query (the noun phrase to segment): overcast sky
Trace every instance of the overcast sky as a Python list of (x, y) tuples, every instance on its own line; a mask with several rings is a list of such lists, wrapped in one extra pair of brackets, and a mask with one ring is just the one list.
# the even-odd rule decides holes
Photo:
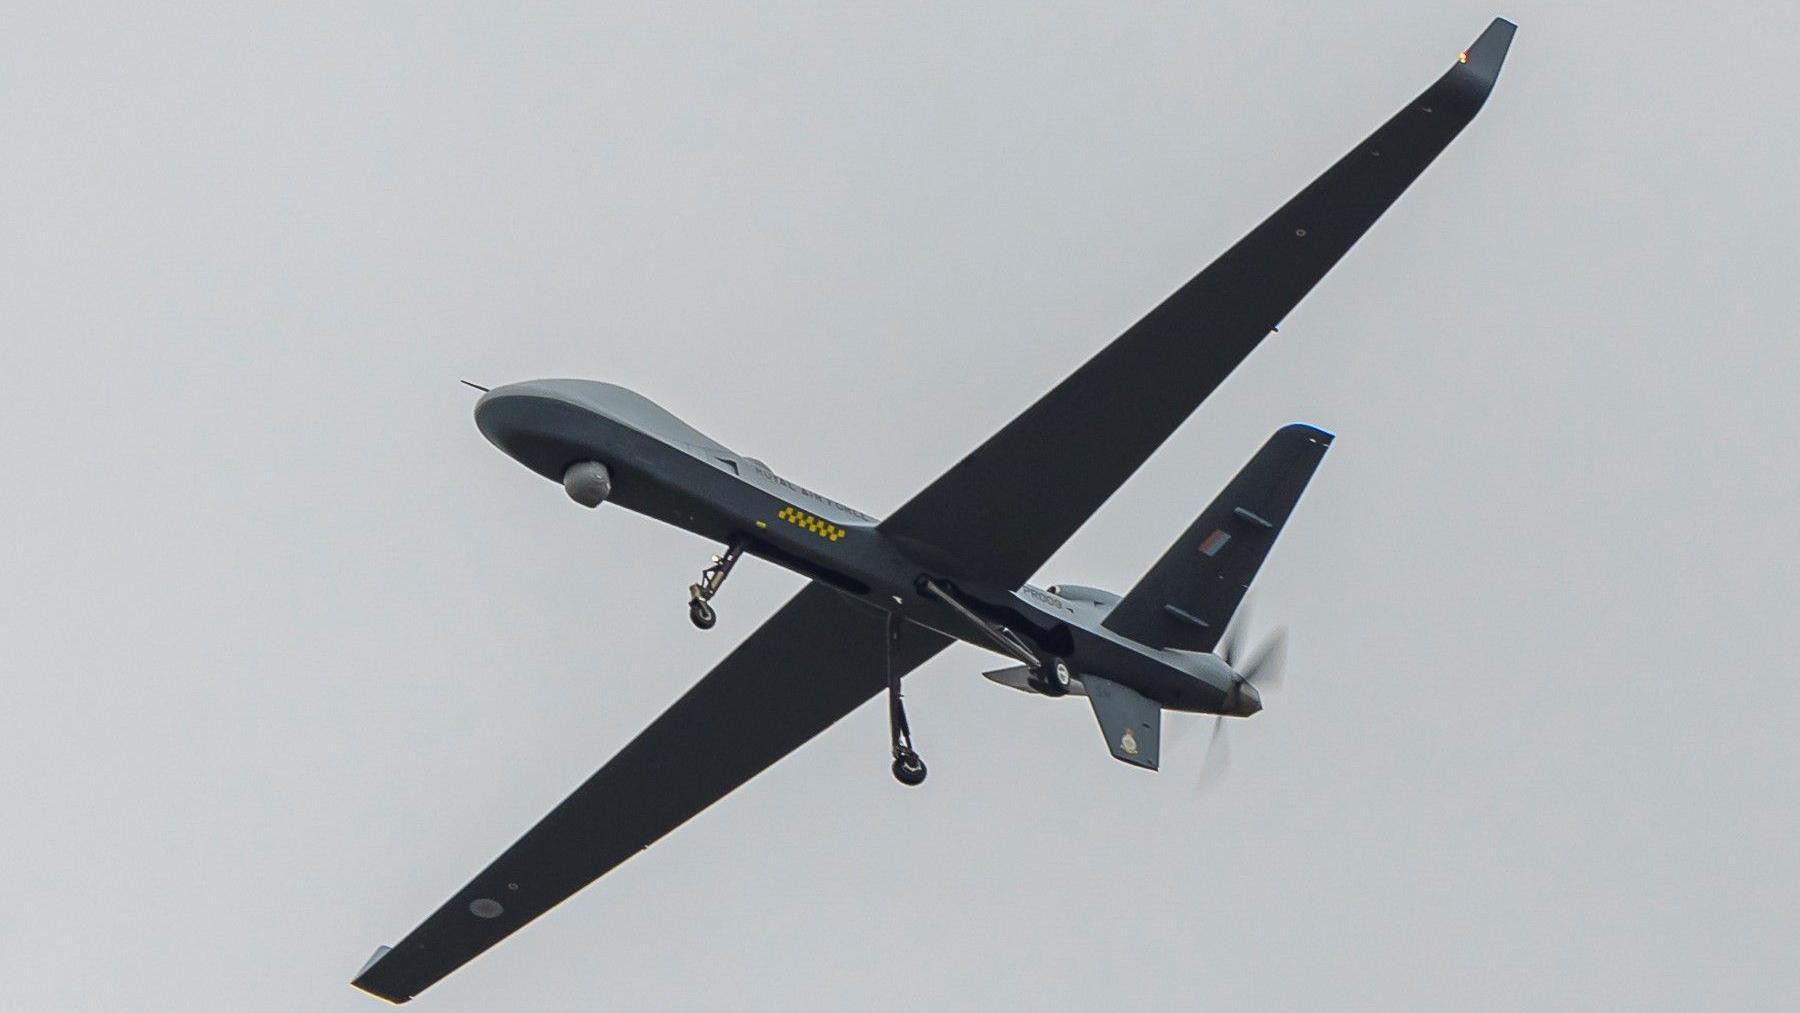
[(1177, 742), (1155, 776), (1110, 760), (1084, 703), (1026, 698), (977, 677), (995, 658), (959, 645), (908, 680), (909, 713), (932, 779), (911, 791), (889, 777), (885, 715), (875, 702), (417, 1001), (426, 1010), (1085, 1008), (1793, 1008), (1800, 1000), (1796, 799), (1800, 797), (1797, 464), (1795, 9), (1777, 4), (1359, 2), (1353, 10), (1266, 1), (1090, 9), (912, 4), (591, 11), (590, 5), (121, 5), (113, 11), (13, 4), (0, 23), (0, 339), (3, 343), (0, 759), (0, 1008), (331, 1011), (380, 1008), (346, 983), (377, 944), (394, 943), (697, 679), (802, 583), (758, 560), (737, 569), (708, 635), (688, 625), (684, 591), (715, 547), (620, 509), (583, 510), (480, 438), (459, 384), (576, 375), (632, 386), (728, 446), (859, 510), (884, 515), (1127, 326), (1437, 77), (1497, 13), (1521, 28), (1488, 108), (1234, 377), (1037, 577), (1127, 589), (1276, 426), (1303, 419), (1340, 435), (1257, 584), (1255, 629), (1292, 628), (1288, 686), (1233, 732), (1234, 770), (1210, 795), (1195, 792), (1205, 733)]

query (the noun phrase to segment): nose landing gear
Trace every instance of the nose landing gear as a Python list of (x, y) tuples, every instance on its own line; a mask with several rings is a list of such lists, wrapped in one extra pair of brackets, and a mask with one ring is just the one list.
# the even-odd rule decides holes
[(702, 572), (700, 582), (690, 586), (689, 614), (691, 622), (698, 628), (704, 630), (712, 628), (716, 623), (717, 615), (710, 603), (711, 598), (717, 593), (745, 548), (746, 541), (740, 538), (730, 541), (723, 555), (712, 557), (712, 564)]

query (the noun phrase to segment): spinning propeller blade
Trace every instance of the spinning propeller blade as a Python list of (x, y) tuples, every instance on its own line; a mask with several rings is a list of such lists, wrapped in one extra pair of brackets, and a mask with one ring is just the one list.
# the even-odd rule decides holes
[[(1233, 666), (1242, 682), (1260, 688), (1280, 688), (1286, 659), (1286, 627), (1276, 627), (1245, 659), (1241, 669), (1234, 664), (1234, 655), (1248, 622), (1249, 602), (1247, 596), (1231, 619), (1218, 645), (1218, 656), (1228, 665)], [(1230, 750), (1223, 715), (1219, 715), (1213, 722), (1198, 787), (1202, 793), (1208, 792), (1222, 781), (1230, 767)]]
[(1278, 627), (1259, 646), (1256, 652), (1248, 658), (1240, 672), (1245, 681), (1260, 688), (1279, 688), (1282, 682), (1286, 651), (1286, 627)]
[(1225, 732), (1223, 715), (1214, 719), (1199, 779), (1196, 787), (1200, 793), (1205, 794), (1222, 782), (1230, 766), (1229, 741)]

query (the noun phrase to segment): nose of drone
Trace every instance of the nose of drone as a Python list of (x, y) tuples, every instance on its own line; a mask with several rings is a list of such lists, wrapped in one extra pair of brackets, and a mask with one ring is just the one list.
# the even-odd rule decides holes
[(559, 400), (544, 396), (529, 383), (502, 386), (483, 394), (475, 405), (474, 418), (477, 426), (490, 442), (507, 454), (528, 464), (534, 444), (544, 442), (554, 430), (555, 424), (567, 411)]
[(566, 381), (530, 381), (499, 386), (482, 395), (475, 405), (474, 416), (477, 427), (492, 444), (527, 467), (553, 481), (563, 482), (571, 462), (597, 459), (611, 429), (590, 407), (578, 399), (579, 385)]

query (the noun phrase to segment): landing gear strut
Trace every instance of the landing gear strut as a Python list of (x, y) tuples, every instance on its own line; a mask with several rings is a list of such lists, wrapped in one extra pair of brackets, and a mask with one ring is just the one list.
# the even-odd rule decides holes
[(712, 628), (718, 617), (709, 602), (722, 585), (745, 548), (746, 540), (739, 538), (729, 542), (723, 555), (712, 557), (712, 564), (702, 572), (700, 582), (690, 586), (689, 612), (692, 623), (698, 628), (704, 630)]
[(1019, 660), (1029, 671), (1027, 682), (1032, 689), (1046, 696), (1059, 697), (1067, 695), (1070, 691), (1074, 675), (1067, 661), (1058, 657), (1043, 660), (1011, 629), (983, 618), (957, 599), (952, 591), (929, 577), (921, 576), (916, 585), (921, 592), (932, 595), (985, 634), (1002, 651)]
[(925, 780), (927, 773), (925, 765), (914, 749), (902, 700), (899, 677), (895, 674), (892, 660), (899, 629), (899, 620), (890, 612), (886, 620), (884, 655), (886, 662), (891, 747), (893, 756), (892, 773), (897, 780), (908, 786), (917, 786)]

